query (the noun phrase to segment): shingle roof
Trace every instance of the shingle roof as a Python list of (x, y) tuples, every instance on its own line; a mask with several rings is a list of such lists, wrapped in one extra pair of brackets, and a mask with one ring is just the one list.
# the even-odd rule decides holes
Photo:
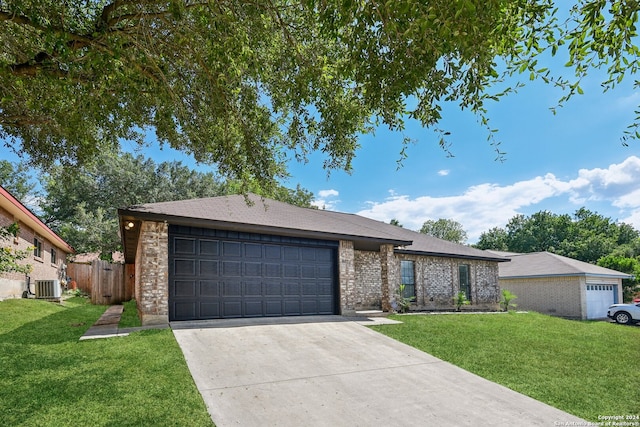
[(354, 240), (362, 248), (367, 248), (367, 244), (373, 245), (369, 249), (375, 249), (381, 243), (388, 243), (402, 247), (400, 251), (415, 253), (506, 261), (508, 259), (483, 251), (446, 241), (354, 214), (300, 207), (250, 194), (248, 198), (251, 204), (241, 195), (237, 195), (156, 203), (139, 205), (119, 210), (119, 215), (125, 219), (138, 219), (165, 220), (171, 224), (175, 224), (253, 232), (317, 238)]
[(0, 207), (8, 212), (10, 216), (17, 220), (19, 220), (31, 227), (35, 232), (48, 239), (50, 243), (67, 253), (74, 253), (74, 249), (65, 241), (52, 230), (30, 210), (17, 199), (6, 189), (0, 186)]
[(632, 276), (625, 273), (591, 264), (548, 252), (537, 252), (533, 253), (509, 255), (511, 262), (507, 263), (501, 263), (499, 267), (499, 278), (508, 278), (537, 277), (552, 276), (591, 276), (621, 278), (631, 278)]
[(395, 252), (406, 253), (416, 253), (439, 256), (448, 256), (452, 255), (457, 257), (473, 259), (482, 259), (503, 262), (509, 261), (509, 258), (493, 254), (491, 252), (477, 249), (469, 246), (459, 244), (417, 232), (397, 227), (396, 232), (400, 233), (408, 239), (412, 240), (412, 244), (399, 249)]

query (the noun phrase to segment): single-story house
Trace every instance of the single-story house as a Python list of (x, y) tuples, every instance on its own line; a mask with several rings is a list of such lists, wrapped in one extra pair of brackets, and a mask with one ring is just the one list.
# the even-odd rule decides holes
[(400, 284), (405, 284), (405, 295), (413, 300), (412, 310), (452, 309), (454, 296), (464, 291), (473, 309), (496, 310), (499, 303), (498, 264), (508, 260), (492, 253), (453, 243), (357, 215), (295, 206), (250, 194), (138, 205), (118, 210), (126, 263), (135, 271), (135, 295), (143, 324), (164, 323), (168, 321), (244, 317), (354, 314), (359, 310), (393, 310)]
[(59, 285), (63, 284), (66, 277), (65, 271), (66, 267), (66, 257), (73, 252), (73, 248), (47, 226), (33, 213), (4, 188), (0, 186), (0, 226), (5, 227), (17, 223), (19, 227), (18, 235), (9, 241), (0, 241), (1, 246), (19, 250), (23, 250), (30, 247), (34, 248), (33, 253), (28, 258), (19, 262), (32, 265), (32, 270), (28, 275), (14, 272), (0, 272), (0, 299), (21, 297), (29, 284), (31, 292), (35, 291), (35, 283), (40, 280), (51, 281), (56, 281)]
[(499, 282), (501, 288), (509, 290), (519, 297), (514, 301), (518, 308), (558, 316), (585, 320), (606, 318), (607, 310), (611, 304), (622, 302), (622, 280), (633, 276), (617, 271), (547, 252), (528, 253), (522, 254), (490, 251), (495, 254), (508, 256), (512, 262), (499, 264)]

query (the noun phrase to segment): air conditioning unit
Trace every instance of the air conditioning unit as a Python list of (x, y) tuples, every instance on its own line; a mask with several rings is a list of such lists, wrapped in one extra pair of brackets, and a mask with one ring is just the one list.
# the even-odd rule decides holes
[(61, 287), (58, 279), (52, 280), (35, 280), (35, 292), (36, 298), (45, 299), (61, 299)]

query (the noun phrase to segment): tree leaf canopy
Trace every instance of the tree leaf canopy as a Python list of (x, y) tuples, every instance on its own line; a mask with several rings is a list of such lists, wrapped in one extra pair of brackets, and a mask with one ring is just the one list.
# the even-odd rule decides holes
[[(146, 132), (154, 133), (159, 142), (193, 155), (197, 162), (215, 164), (223, 176), (270, 185), (285, 174), (284, 155), (292, 152), (302, 161), (312, 151), (325, 153), (325, 167), (350, 170), (360, 135), (382, 125), (401, 132), (408, 117), (438, 131), (443, 103), (451, 101), (478, 114), (489, 131), (485, 103), (516, 89), (508, 88), (495, 95), (488, 90), (507, 76), (521, 72), (566, 88), (566, 99), (582, 91), (579, 82), (589, 69), (607, 66), (609, 88), (637, 70), (636, 28), (638, 3), (626, 1), (578, 0), (566, 21), (558, 21), (556, 4), (550, 0), (464, 0), (419, 2), (400, 0), (386, 2), (315, 0), (218, 1), (196, 0), (93, 0), (69, 2), (54, 0), (8, 0), (0, 2), (0, 137), (14, 150), (27, 153), (35, 163), (81, 163), (126, 139), (143, 143)], [(563, 45), (578, 79), (574, 82), (552, 77), (547, 69), (537, 66), (536, 57), (549, 51), (555, 53)]]

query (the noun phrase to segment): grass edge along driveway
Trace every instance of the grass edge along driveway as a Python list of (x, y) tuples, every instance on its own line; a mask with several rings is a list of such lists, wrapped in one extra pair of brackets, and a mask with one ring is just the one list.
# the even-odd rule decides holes
[(625, 420), (640, 425), (638, 362), (640, 358), (640, 326), (623, 326), (606, 322), (574, 321), (533, 313), (493, 314), (402, 315), (389, 317), (404, 322), (398, 325), (382, 325), (370, 327), (375, 330), (485, 378), (589, 421), (602, 422), (603, 417), (620, 416)]
[(105, 312), (106, 306), (93, 306), (82, 298), (70, 298), (61, 305), (43, 301), (15, 299), (0, 302), (0, 365), (3, 371), (0, 377), (0, 412), (3, 425), (37, 426), (138, 426), (142, 425), (165, 426), (213, 426), (206, 407), (194, 383), (182, 354), (170, 329), (142, 331), (123, 337), (79, 341), (80, 336)]

